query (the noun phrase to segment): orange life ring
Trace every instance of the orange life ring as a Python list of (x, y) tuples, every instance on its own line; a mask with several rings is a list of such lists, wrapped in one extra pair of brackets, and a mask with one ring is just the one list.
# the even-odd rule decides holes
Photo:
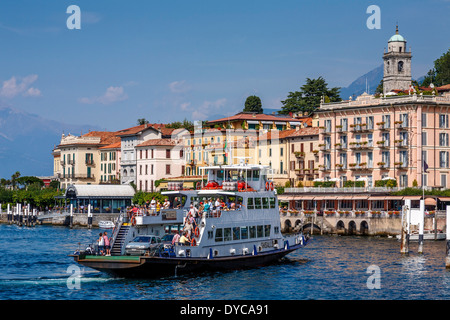
[(196, 246), (196, 241), (194, 237), (191, 241), (191, 246)]
[(270, 190), (273, 191), (274, 189), (274, 187), (273, 182), (270, 182)]
[(266, 191), (268, 191), (270, 186), (269, 182), (267, 180), (266, 185)]
[(196, 238), (197, 237), (199, 236), (199, 229), (197, 226), (194, 230), (194, 234)]

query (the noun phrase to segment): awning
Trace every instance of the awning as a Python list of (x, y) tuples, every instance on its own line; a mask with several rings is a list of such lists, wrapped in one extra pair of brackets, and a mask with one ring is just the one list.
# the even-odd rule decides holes
[(317, 200), (336, 200), (338, 197), (334, 195), (335, 196), (328, 196), (330, 195), (327, 196), (317, 197), (316, 201)]
[(405, 197), (401, 196), (386, 196), (386, 199), (384, 200), (401, 200)]
[(376, 200), (381, 201), (379, 200), (384, 200), (387, 198), (384, 196), (371, 196), (367, 199), (370, 200), (374, 200), (374, 201)]
[(439, 197), (438, 199), (441, 201), (446, 202), (450, 202), (450, 197)]
[(426, 198), (424, 202), (426, 202), (423, 204), (431, 206), (436, 206), (436, 199), (434, 198)]
[(403, 200), (421, 200), (422, 198), (422, 196), (405, 196), (404, 195)]
[(353, 195), (352, 198), (354, 200), (366, 200), (368, 199), (368, 195)]

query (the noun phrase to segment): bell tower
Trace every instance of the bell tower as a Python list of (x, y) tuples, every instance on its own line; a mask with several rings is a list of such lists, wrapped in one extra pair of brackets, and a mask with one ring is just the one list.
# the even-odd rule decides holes
[(411, 51), (407, 52), (406, 41), (398, 32), (398, 26), (396, 26), (396, 33), (388, 40), (388, 51), (383, 54), (384, 65), (383, 88), (384, 95), (392, 90), (408, 90), (410, 87), (412, 79), (411, 74), (411, 60), (412, 56)]

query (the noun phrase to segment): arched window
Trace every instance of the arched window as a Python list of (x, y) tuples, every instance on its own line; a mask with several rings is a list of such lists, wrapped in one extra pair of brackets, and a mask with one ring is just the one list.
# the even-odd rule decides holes
[(399, 61), (398, 64), (398, 72), (402, 72), (403, 70), (403, 61)]

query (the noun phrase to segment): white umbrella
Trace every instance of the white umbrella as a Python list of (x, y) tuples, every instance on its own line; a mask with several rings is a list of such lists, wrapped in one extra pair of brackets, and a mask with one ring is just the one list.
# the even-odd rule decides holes
[(340, 180), (337, 178), (332, 178), (328, 181), (334, 181), (335, 182)]
[(369, 179), (366, 177), (361, 177), (355, 180), (358, 181), (365, 181)]
[(395, 178), (389, 177), (386, 177), (382, 178), (382, 180), (397, 180)]
[(323, 179), (319, 178), (317, 178), (312, 181), (323, 181)]

